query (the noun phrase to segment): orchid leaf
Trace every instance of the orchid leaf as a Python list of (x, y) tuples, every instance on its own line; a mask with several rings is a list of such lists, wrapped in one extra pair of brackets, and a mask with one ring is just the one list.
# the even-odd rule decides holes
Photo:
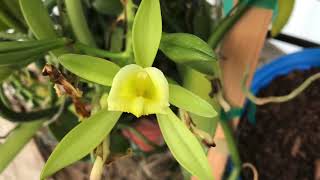
[(56, 172), (82, 158), (91, 152), (94, 148), (98, 146), (102, 141), (110, 132), (116, 123), (120, 116), (122, 112), (114, 112), (108, 111), (106, 108), (93, 115), (89, 118), (84, 120), (67, 134), (57, 146), (53, 152), (50, 156), (43, 169), (41, 175), (41, 179), (47, 178), (47, 177), (52, 175)]
[[(64, 46), (68, 42), (64, 39), (58, 39), (55, 41), (49, 42), (45, 44), (39, 45), (41, 46), (28, 47), (28, 48), (23, 46), (29, 46), (28, 43), (24, 45), (24, 43), (20, 43), (12, 42), (13, 46), (11, 48), (9, 47), (4, 48), (7, 52), (3, 53), (0, 53), (0, 57), (0, 65), (21, 65), (30, 62), (30, 58), (40, 55), (41, 55), (51, 50), (59, 48)], [(3, 42), (5, 46), (11, 43)], [(2, 46), (2, 43), (0, 43), (0, 47)], [(0, 52), (2, 51), (1, 48)]]
[(173, 155), (180, 165), (190, 172), (192, 175), (196, 176), (201, 180), (212, 180), (214, 179), (207, 159), (204, 151), (201, 145), (197, 139), (180, 119), (168, 108), (167, 110), (167, 114), (157, 114), (157, 117), (161, 131), (165, 141)]
[(295, 0), (278, 0), (278, 9), (279, 7), (278, 13), (272, 25), (271, 31), (271, 35), (274, 37), (280, 33), (283, 28), (287, 23), (293, 10), (294, 6)]
[(37, 39), (41, 39), (56, 38), (58, 37), (56, 31), (55, 33), (54, 27), (47, 10), (44, 6), (42, 0), (20, 0), (20, 6), (24, 17), (28, 25), (28, 26), (37, 38)]
[(195, 69), (200, 72), (207, 74), (214, 74), (215, 64), (217, 63), (217, 59), (215, 53), (209, 45), (198, 37), (194, 35), (185, 33), (178, 33), (168, 34), (164, 33), (161, 39), (160, 50), (169, 58), (173, 61), (179, 64), (184, 64), (189, 66)]
[(0, 42), (0, 53), (12, 52), (22, 50), (26, 50), (44, 46), (49, 45), (61, 44), (62, 45), (67, 44), (68, 40), (64, 38), (59, 38), (61, 39), (56, 38), (54, 39), (44, 40), (40, 40), (22, 41), (6, 41)]
[(133, 23), (133, 47), (135, 58), (137, 64), (143, 67), (148, 67), (152, 65), (158, 50), (161, 38), (162, 28), (162, 24), (160, 6), (159, 0), (142, 0), (139, 7)]
[(0, 165), (0, 173), (2, 173), (10, 162), (16, 157), (16, 156), (23, 148), (32, 138), (37, 131), (43, 124), (44, 120), (35, 120), (35, 121), (24, 123), (18, 124), (14, 130), (12, 130), (4, 143), (0, 144), (0, 154), (1, 158)]
[[(56, 31), (55, 31), (53, 23), (45, 6), (42, 0), (19, 0), (20, 4), (20, 7), (25, 20), (26, 21), (28, 26), (37, 39), (48, 39), (57, 38), (59, 37)], [(66, 51), (62, 49), (58, 49), (51, 52), (56, 56), (66, 53)]]
[(214, 117), (218, 114), (217, 113), (214, 109), (211, 104), (210, 104), (205, 100), (188, 90), (178, 85), (169, 84), (169, 95), (170, 95), (169, 99), (170, 103), (180, 108), (203, 117)]
[(107, 60), (91, 56), (74, 54), (66, 54), (59, 57), (59, 62), (67, 69), (78, 76), (86, 80), (107, 86), (111, 86), (112, 85), (112, 81), (117, 72), (121, 69), (120, 68), (119, 66)]

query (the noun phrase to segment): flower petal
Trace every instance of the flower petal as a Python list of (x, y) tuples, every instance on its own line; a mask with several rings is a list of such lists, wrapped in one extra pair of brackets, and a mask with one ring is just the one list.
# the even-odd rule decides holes
[(165, 108), (169, 106), (169, 90), (167, 81), (165, 77), (161, 71), (153, 67), (143, 69), (143, 68), (135, 64), (131, 64), (124, 67), (117, 73), (113, 80), (112, 86), (108, 100), (108, 104), (109, 110), (114, 111), (118, 111), (129, 112), (133, 114), (138, 117), (145, 115), (159, 113), (164, 113)]

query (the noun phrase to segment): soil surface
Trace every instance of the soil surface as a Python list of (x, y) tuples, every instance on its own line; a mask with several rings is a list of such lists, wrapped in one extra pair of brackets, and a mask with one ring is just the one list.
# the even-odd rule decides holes
[[(259, 180), (320, 180), (320, 98), (320, 80), (317, 80), (296, 98), (288, 102), (280, 104), (270, 104), (257, 107), (256, 120), (256, 125), (251, 124), (246, 117), (242, 118), (239, 128), (238, 138), (241, 157), (243, 162), (249, 162), (255, 166), (259, 175)], [(302, 83), (305, 79), (320, 71), (320, 69), (313, 69), (301, 72), (296, 71), (286, 76), (281, 76), (277, 78), (267, 87), (261, 90), (258, 96), (261, 97), (286, 95)], [(243, 179), (248, 180), (252, 180), (252, 172), (247, 169), (243, 169)]]

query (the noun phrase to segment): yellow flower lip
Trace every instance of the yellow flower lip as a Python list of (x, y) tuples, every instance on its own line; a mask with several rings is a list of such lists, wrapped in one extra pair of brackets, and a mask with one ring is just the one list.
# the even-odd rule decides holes
[(131, 64), (124, 67), (117, 73), (113, 80), (112, 85), (108, 99), (108, 109), (111, 111), (117, 111), (128, 112), (133, 114), (137, 117), (144, 115), (154, 114), (158, 113), (162, 114), (166, 113), (165, 110), (169, 105), (169, 92), (168, 83), (164, 75), (159, 69), (152, 67), (143, 68), (135, 64)]

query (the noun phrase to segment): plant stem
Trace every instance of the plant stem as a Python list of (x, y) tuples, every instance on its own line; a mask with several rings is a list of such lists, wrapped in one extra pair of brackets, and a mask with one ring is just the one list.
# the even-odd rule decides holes
[(236, 144), (233, 134), (232, 130), (229, 125), (227, 121), (222, 121), (224, 120), (220, 121), (220, 124), (223, 130), (227, 143), (233, 165), (233, 170), (231, 174), (228, 179), (231, 180), (235, 180), (237, 179), (240, 172), (241, 166), (241, 162), (238, 150)]
[(288, 94), (283, 96), (279, 96), (261, 97), (257, 97), (252, 93), (250, 92), (246, 86), (246, 82), (248, 77), (248, 75), (245, 75), (245, 77), (242, 83), (242, 89), (247, 98), (251, 101), (258, 105), (262, 105), (270, 103), (279, 103), (286, 102), (293, 99), (301, 93), (315, 81), (319, 79), (320, 79), (320, 73), (317, 73), (311, 76), (307, 79), (299, 86), (291, 92)]
[(129, 57), (128, 61), (131, 61), (127, 63), (133, 62), (133, 57), (132, 40), (132, 28), (135, 14), (134, 9), (134, 5), (132, 1), (133, 0), (128, 0), (126, 6), (126, 12), (125, 10), (126, 16), (127, 29), (126, 34), (126, 41), (125, 54)]
[(112, 52), (96, 48), (80, 43), (79, 44), (78, 42), (74, 44), (74, 47), (79, 50), (86, 54), (100, 57), (105, 58), (110, 58), (111, 60), (116, 59), (127, 59), (128, 57), (128, 53), (122, 52)]
[(25, 144), (31, 140), (33, 136), (41, 126), (42, 126), (43, 122), (42, 120), (32, 121), (34, 122), (23, 123), (19, 124), (10, 134), (7, 139), (3, 144), (0, 144), (0, 155), (1, 159), (0, 164), (0, 174), (14, 158), (20, 151), (25, 145)]
[(96, 47), (96, 44), (92, 35), (90, 31), (87, 23), (86, 18), (83, 11), (83, 8), (81, 0), (66, 0), (65, 2), (67, 13), (71, 23), (73, 31), (74, 32), (76, 37), (80, 42), (93, 47)]
[(218, 23), (216, 28), (210, 36), (208, 42), (209, 46), (210, 45), (214, 50), (220, 42), (224, 36), (237, 21), (248, 9), (250, 6), (255, 0), (252, 0), (248, 2), (246, 1), (240, 1), (230, 13)]

